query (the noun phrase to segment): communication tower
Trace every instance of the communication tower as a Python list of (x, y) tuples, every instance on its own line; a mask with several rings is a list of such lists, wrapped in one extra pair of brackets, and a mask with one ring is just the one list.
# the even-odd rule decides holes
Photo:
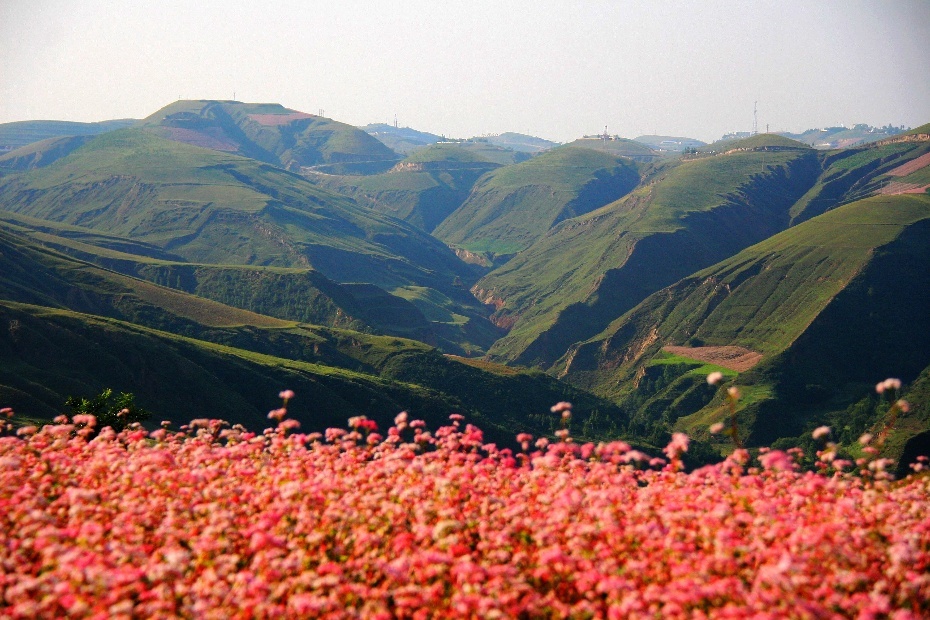
[(757, 105), (758, 101), (754, 101), (754, 117), (752, 130), (751, 135), (755, 136), (758, 132)]

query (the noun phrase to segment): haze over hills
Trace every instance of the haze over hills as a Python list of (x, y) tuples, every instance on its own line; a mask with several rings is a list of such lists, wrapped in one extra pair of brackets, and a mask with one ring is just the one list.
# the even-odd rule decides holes
[[(705, 428), (726, 415), (720, 395), (703, 378), (717, 368), (743, 389), (739, 424), (749, 444), (802, 443), (812, 424), (842, 425), (844, 438), (888, 421), (869, 388), (886, 375), (912, 382), (914, 407), (887, 447), (894, 459), (922, 449), (927, 423), (930, 328), (927, 324), (930, 133), (927, 126), (852, 148), (822, 149), (786, 136), (763, 134), (706, 145), (673, 136), (587, 137), (563, 146), (514, 132), (459, 141), (383, 124), (359, 128), (277, 105), (221, 101), (178, 101), (140, 121), (117, 121), (88, 127), (44, 122), (0, 130), (28, 141), (0, 157), (0, 327), (0, 399), (48, 418), (67, 395), (109, 388), (137, 392), (147, 405), (170, 404), (180, 420), (209, 405), (207, 397), (183, 400), (185, 392), (228, 393), (228, 419), (261, 426), (262, 384), (271, 395), (284, 384), (332, 407), (321, 413), (308, 404), (298, 415), (306, 427), (341, 424), (349, 414), (371, 413), (386, 421), (401, 408), (414, 408), (434, 422), (455, 409), (466, 411), (497, 439), (511, 441), (514, 432), (552, 433), (558, 422), (544, 413), (553, 400), (576, 400), (580, 437), (624, 437), (645, 447), (663, 445), (677, 428), (721, 451)], [(182, 377), (170, 398), (163, 395), (174, 374)], [(43, 368), (42, 355), (60, 360)]]

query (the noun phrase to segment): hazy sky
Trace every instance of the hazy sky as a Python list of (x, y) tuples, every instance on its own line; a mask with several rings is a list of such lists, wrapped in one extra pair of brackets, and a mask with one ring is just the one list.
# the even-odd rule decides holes
[(398, 120), (400, 125), (459, 138), (514, 130), (563, 142), (607, 129), (627, 138), (654, 132), (713, 140), (730, 131), (751, 130), (754, 101), (758, 101), (758, 130), (796, 131), (819, 126), (861, 123), (917, 126), (930, 121), (930, 3), (926, 0), (848, 1), (588, 1), (566, 2), (450, 1), (418, 2), (206, 1), (0, 0), (0, 122), (37, 119), (90, 121), (147, 116), (178, 98), (275, 102), (357, 125)]

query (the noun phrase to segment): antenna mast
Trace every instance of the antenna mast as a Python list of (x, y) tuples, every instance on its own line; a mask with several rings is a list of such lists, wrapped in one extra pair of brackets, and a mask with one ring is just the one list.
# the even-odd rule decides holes
[(757, 106), (758, 102), (756, 100), (754, 103), (754, 117), (752, 131), (751, 135), (757, 135), (758, 131), (757, 132), (758, 127), (757, 116)]

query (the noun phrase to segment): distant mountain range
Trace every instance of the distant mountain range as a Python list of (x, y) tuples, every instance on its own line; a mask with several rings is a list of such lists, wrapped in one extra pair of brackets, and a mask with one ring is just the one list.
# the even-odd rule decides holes
[[(576, 402), (578, 438), (622, 437), (647, 449), (664, 444), (672, 430), (686, 430), (705, 457), (728, 448), (706, 428), (728, 416), (720, 391), (703, 380), (714, 369), (740, 388), (739, 429), (747, 445), (803, 445), (812, 427), (828, 423), (851, 446), (860, 433), (890, 424), (885, 453), (896, 460), (930, 450), (930, 193), (930, 125), (847, 148), (828, 148), (810, 137), (764, 134), (706, 144), (676, 136), (593, 136), (562, 145), (514, 133), (461, 140), (381, 124), (361, 128), (279, 106), (228, 101), (178, 101), (142, 120), (87, 124), (38, 121), (0, 127), (0, 229), (0, 403), (48, 420), (70, 395), (91, 395), (106, 387), (137, 393), (142, 405), (167, 418), (222, 417), (260, 429), (279, 389), (295, 388), (297, 418), (309, 429), (324, 428), (361, 413), (386, 421), (404, 407), (435, 422), (454, 410), (466, 412), (504, 443), (521, 430), (547, 435), (559, 425), (546, 409), (556, 399)], [(893, 422), (872, 386), (889, 375), (903, 379), (912, 407)]]

